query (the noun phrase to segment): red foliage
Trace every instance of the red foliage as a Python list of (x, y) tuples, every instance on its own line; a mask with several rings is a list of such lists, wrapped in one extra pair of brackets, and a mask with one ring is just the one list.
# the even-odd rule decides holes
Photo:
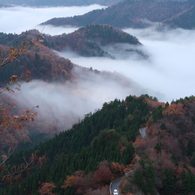
[(163, 115), (167, 116), (173, 114), (186, 114), (186, 110), (184, 109), (183, 104), (179, 102), (180, 103), (174, 104), (176, 103), (173, 103), (166, 108), (163, 112)]
[(145, 98), (145, 100), (152, 109), (157, 107), (161, 105), (163, 107), (165, 107), (165, 103), (164, 102), (160, 102), (152, 100), (148, 98)]
[(52, 193), (52, 191), (55, 187), (56, 188), (55, 184), (52, 182), (48, 183), (43, 183), (40, 189), (39, 188), (39, 193), (42, 195), (54, 195), (54, 193)]
[(120, 174), (124, 174), (124, 172), (125, 166), (123, 165), (119, 165), (121, 164), (113, 162), (110, 164), (110, 168), (113, 173)]
[(94, 172), (94, 180), (101, 183), (107, 183), (111, 180), (112, 176), (113, 176), (111, 171), (110, 168), (104, 165), (103, 165), (101, 166), (100, 166), (98, 170)]

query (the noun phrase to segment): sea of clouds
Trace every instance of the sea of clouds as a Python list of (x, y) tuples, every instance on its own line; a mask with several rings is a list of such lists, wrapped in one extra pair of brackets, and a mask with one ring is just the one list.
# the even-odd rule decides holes
[[(125, 85), (112, 79), (108, 80), (104, 78), (96, 77), (86, 78), (86, 80), (78, 80), (77, 84), (69, 83), (48, 83), (41, 81), (32, 81), (27, 84), (23, 84), (19, 93), (15, 96), (17, 101), (21, 104), (27, 101), (29, 106), (40, 105), (39, 113), (43, 115), (50, 108), (51, 114), (57, 118), (65, 113), (71, 113), (75, 118), (75, 122), (89, 112), (100, 108), (103, 103), (117, 98), (122, 99), (129, 95), (139, 95), (146, 92), (150, 95), (155, 96), (161, 101), (170, 101), (188, 96), (194, 95), (195, 77), (194, 79), (195, 63), (195, 57), (194, 53), (195, 43), (195, 30), (172, 29), (166, 28), (160, 31), (155, 24), (153, 27), (146, 29), (122, 29), (126, 32), (138, 38), (143, 45), (136, 49), (140, 49), (148, 55), (148, 59), (144, 59), (136, 55), (131, 55), (124, 57), (122, 53), (114, 51), (112, 47), (107, 48), (108, 52), (113, 52), (112, 54), (118, 56), (115, 60), (107, 58), (93, 57), (89, 58), (80, 56), (70, 51), (59, 52), (59, 55), (69, 59), (74, 63), (84, 67), (95, 69), (102, 71), (109, 71), (121, 74), (130, 82), (136, 83), (133, 89), (131, 85)], [(83, 14), (94, 9), (104, 8), (103, 6), (95, 5), (79, 7), (32, 8), (26, 7), (0, 8), (0, 32), (11, 33), (15, 33), (19, 34), (23, 31), (36, 28), (44, 33), (54, 35), (65, 33), (69, 33), (75, 31), (78, 27), (64, 27), (42, 26), (37, 25), (43, 22), (54, 17), (63, 17)]]

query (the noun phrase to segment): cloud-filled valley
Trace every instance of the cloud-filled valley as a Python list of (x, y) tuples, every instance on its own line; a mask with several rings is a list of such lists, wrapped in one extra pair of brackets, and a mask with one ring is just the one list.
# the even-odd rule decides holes
[(57, 34), (68, 33), (73, 31), (77, 29), (78, 28), (73, 27), (69, 27), (65, 28), (61, 27), (56, 28), (52, 28), (52, 26), (40, 26), (41, 23), (53, 17), (65, 17), (84, 14), (95, 9), (99, 9), (106, 8), (106, 6), (102, 6), (94, 4), (94, 5), (87, 6), (83, 6), (61, 7), (44, 7), (40, 8), (32, 7), (19, 7), (19, 6), (7, 8), (0, 8), (0, 32), (9, 33), (14, 33), (19, 34), (24, 31), (32, 29), (36, 29), (46, 34), (56, 35)]
[(122, 58), (114, 60), (106, 58), (89, 58), (81, 57), (74, 55), (70, 55), (70, 53), (61, 53), (60, 55), (68, 58), (73, 62), (80, 65), (100, 70), (106, 70), (119, 72), (132, 79), (139, 84), (145, 88), (151, 89), (154, 91), (164, 94), (165, 96), (157, 97), (162, 101), (170, 101), (194, 94), (193, 89), (195, 82), (193, 74), (194, 72), (194, 63), (195, 57), (193, 51), (195, 46), (194, 42), (195, 38), (195, 31), (191, 30), (191, 31), (179, 29), (171, 30), (166, 30), (162, 32), (157, 31), (153, 26), (153, 28), (141, 30), (125, 29), (125, 31), (137, 37), (143, 45), (139, 49), (143, 50), (150, 58), (144, 60), (136, 58), (132, 56), (127, 59), (126, 58), (122, 59)]
[[(21, 88), (21, 92), (17, 92), (16, 99), (20, 104), (25, 104), (31, 107), (36, 105), (40, 105), (39, 114), (41, 115), (50, 112), (51, 116), (58, 121), (59, 117), (64, 126), (70, 127), (71, 123), (78, 122), (86, 114), (100, 108), (104, 102), (114, 100), (115, 98), (122, 99), (129, 95), (141, 95), (143, 92), (156, 97), (161, 101), (170, 101), (192, 95), (194, 95), (194, 88), (195, 84), (194, 73), (195, 68), (194, 64), (195, 60), (194, 50), (195, 46), (195, 31), (176, 29), (171, 30), (167, 28), (160, 32), (155, 26), (148, 29), (124, 29), (125, 32), (137, 37), (143, 45), (135, 49), (140, 49), (149, 56), (146, 60), (136, 55), (126, 55), (125, 59), (122, 53), (113, 50), (113, 46), (107, 47), (106, 49), (113, 52), (117, 58), (113, 59), (98, 57), (82, 57), (69, 51), (59, 52), (59, 55), (69, 59), (77, 65), (102, 71), (108, 71), (123, 75), (125, 82), (111, 78), (108, 79), (99, 75), (94, 76), (94, 73), (88, 75), (85, 79), (80, 77), (75, 82), (57, 83), (48, 83), (38, 80), (23, 84)], [(76, 27), (68, 27), (36, 26), (40, 23), (55, 16), (70, 16), (84, 13), (95, 8), (102, 8), (102, 6), (93, 5), (80, 8), (73, 7), (65, 8), (41, 8), (37, 9), (17, 7), (15, 8), (2, 8), (0, 14), (1, 19), (0, 21), (1, 31), (7, 33), (19, 33), (28, 29), (36, 28), (41, 31), (43, 28), (43, 33), (54, 35), (71, 32), (77, 29)], [(123, 49), (123, 44), (119, 46)], [(70, 118), (67, 117), (67, 112)], [(63, 118), (68, 118), (67, 121)]]

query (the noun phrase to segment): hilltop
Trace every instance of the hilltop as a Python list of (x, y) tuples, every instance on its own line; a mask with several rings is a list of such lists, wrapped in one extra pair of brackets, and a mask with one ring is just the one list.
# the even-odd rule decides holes
[[(129, 49), (131, 49), (131, 46), (141, 46), (141, 44), (137, 38), (125, 32), (118, 28), (113, 27), (109, 25), (103, 25), (96, 24), (92, 25), (88, 25), (79, 29), (72, 33), (59, 35), (60, 36), (45, 36), (45, 41), (47, 46), (58, 51), (60, 51), (69, 50), (77, 53), (82, 56), (88, 56), (109, 57), (113, 58), (115, 57), (111, 54), (113, 53), (108, 53), (104, 48), (104, 46), (108, 46), (113, 47), (117, 44), (127, 44), (129, 45)], [(124, 50), (124, 53), (129, 53), (126, 51)], [(135, 49), (134, 52), (138, 52)], [(129, 55), (131, 55), (130, 52)]]
[[(83, 56), (91, 57), (91, 56), (115, 58), (113, 55), (104, 50), (103, 46), (108, 46), (112, 47), (118, 43), (123, 43), (135, 46), (140, 46), (141, 44), (137, 38), (131, 35), (109, 25), (87, 25), (89, 26), (83, 27), (72, 33), (53, 36), (43, 34), (36, 30), (32, 30), (21, 33), (21, 35), (0, 33), (0, 39), (1, 49), (2, 53), (6, 53), (10, 47), (17, 47), (20, 42), (24, 40), (27, 42), (33, 41), (36, 43), (34, 48), (29, 49), (20, 57), (20, 61), (14, 61), (9, 67), (4, 70), (0, 70), (3, 71), (3, 77), (1, 77), (0, 82), (3, 82), (10, 77), (7, 76), (17, 74), (25, 70), (25, 69), (29, 69), (33, 78), (36, 79), (49, 80), (53, 80), (63, 78), (69, 79), (73, 78), (71, 71), (74, 65), (67, 59), (59, 57), (53, 50), (62, 51), (69, 50)], [(132, 51), (138, 53), (141, 57), (145, 57), (144, 54), (137, 50), (132, 50), (130, 46), (131, 52), (126, 51), (127, 55), (131, 55)], [(37, 38), (44, 42), (43, 43), (37, 42)], [(18, 68), (11, 68), (16, 67)]]

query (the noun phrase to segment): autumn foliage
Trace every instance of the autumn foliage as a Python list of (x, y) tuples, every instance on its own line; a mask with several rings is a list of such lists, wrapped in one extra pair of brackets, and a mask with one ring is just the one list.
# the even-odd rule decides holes
[(50, 183), (44, 183), (42, 184), (40, 189), (39, 190), (40, 195), (52, 195), (55, 193), (52, 193), (52, 190), (57, 187), (55, 185), (53, 182), (48, 182)]
[(93, 176), (95, 181), (102, 183), (110, 183), (108, 182), (112, 180), (111, 179), (113, 175), (113, 174), (108, 166), (103, 165), (99, 167), (99, 169), (94, 172), (94, 176)]
[(177, 103), (172, 103), (164, 110), (162, 114), (166, 116), (168, 116), (172, 114), (181, 114), (185, 115), (186, 113), (186, 111), (182, 103), (178, 102), (180, 103), (175, 104)]

